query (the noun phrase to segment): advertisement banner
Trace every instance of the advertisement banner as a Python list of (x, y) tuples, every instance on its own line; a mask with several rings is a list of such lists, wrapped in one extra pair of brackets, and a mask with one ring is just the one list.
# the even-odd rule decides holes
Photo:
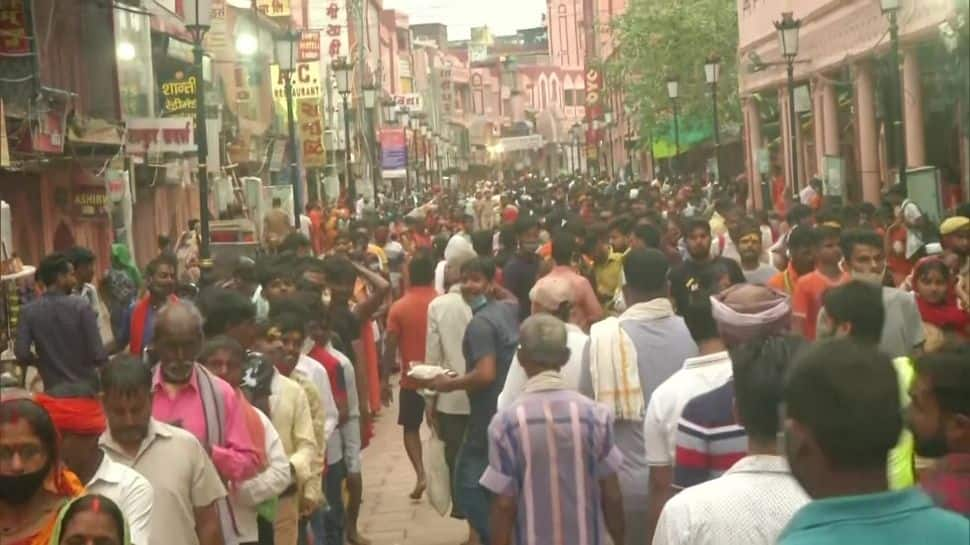
[(323, 140), (323, 125), (322, 110), (319, 99), (301, 99), (297, 104), (296, 119), (298, 127), (298, 136), (301, 147), (303, 165), (307, 168), (323, 167), (326, 163), (326, 155)]
[(405, 129), (400, 127), (390, 127), (381, 129), (380, 135), (381, 157), (381, 166), (384, 178), (404, 178), (406, 174), (407, 155)]
[(603, 118), (603, 104), (602, 95), (603, 85), (602, 76), (600, 70), (595, 68), (590, 68), (586, 70), (585, 81), (585, 110), (587, 126), (586, 142), (589, 147), (595, 147), (595, 143), (600, 141), (599, 135), (600, 131), (597, 122)]

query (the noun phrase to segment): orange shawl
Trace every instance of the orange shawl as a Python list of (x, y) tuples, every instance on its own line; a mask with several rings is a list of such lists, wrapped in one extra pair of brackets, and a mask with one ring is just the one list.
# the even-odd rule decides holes
[[(44, 483), (45, 490), (61, 497), (66, 501), (81, 495), (84, 491), (84, 486), (73, 472), (61, 464), (51, 471)], [(37, 534), (11, 543), (4, 542), (4, 545), (49, 545), (55, 529), (61, 505), (52, 511)]]

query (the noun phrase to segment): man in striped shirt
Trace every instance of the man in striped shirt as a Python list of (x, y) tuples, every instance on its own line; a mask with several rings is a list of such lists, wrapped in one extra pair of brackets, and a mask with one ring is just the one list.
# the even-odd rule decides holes
[(622, 499), (617, 472), (623, 457), (613, 440), (613, 419), (608, 409), (566, 387), (558, 369), (569, 359), (566, 328), (562, 321), (548, 314), (538, 314), (526, 320), (521, 326), (518, 359), (529, 378), (522, 395), (508, 408), (496, 414), (489, 427), (489, 464), (480, 482), (486, 489), (495, 494), (490, 521), (493, 544), (539, 545), (569, 542), (602, 545), (608, 534), (613, 543), (624, 543), (624, 524)]

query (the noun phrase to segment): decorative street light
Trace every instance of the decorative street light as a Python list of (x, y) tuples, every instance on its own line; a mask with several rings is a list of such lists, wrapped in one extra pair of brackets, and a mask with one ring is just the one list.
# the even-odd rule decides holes
[(718, 106), (718, 96), (717, 92), (720, 73), (721, 61), (720, 56), (713, 55), (706, 60), (704, 68), (706, 81), (711, 87), (712, 106), (714, 142), (715, 146), (715, 161), (718, 181), (722, 175), (721, 163)]
[(300, 229), (301, 201), (301, 187), (297, 161), (298, 157), (293, 98), (293, 80), (297, 54), (297, 45), (301, 36), (298, 31), (287, 30), (275, 38), (276, 58), (281, 75), (284, 75), (284, 88), (286, 101), (288, 134), (288, 145), (290, 152), (290, 180), (292, 185), (293, 197), (294, 223), (296, 228)]
[(787, 73), (790, 139), (790, 171), (792, 186), (791, 190), (794, 198), (798, 198), (797, 136), (799, 121), (795, 110), (794, 95), (795, 90), (794, 75), (794, 66), (799, 47), (799, 32), (801, 21), (794, 19), (792, 12), (783, 12), (781, 20), (774, 23), (779, 41), (779, 48), (787, 65)]
[(882, 13), (888, 15), (891, 45), (891, 54), (890, 58), (893, 86), (891, 95), (893, 103), (892, 108), (893, 121), (892, 134), (895, 146), (895, 160), (900, 183), (905, 187), (908, 167), (906, 142), (905, 137), (905, 123), (901, 93), (900, 56), (899, 52), (900, 44), (898, 18), (898, 14), (900, 7), (900, 0), (880, 0)]
[(678, 164), (680, 153), (679, 126), (679, 113), (678, 109), (679, 89), (679, 79), (675, 76), (669, 76), (666, 83), (668, 98), (671, 100), (672, 106), (674, 126), (675, 150), (675, 155), (673, 161), (671, 161), (672, 171), (678, 173)]
[(382, 110), (382, 118), (384, 123), (387, 124), (391, 123), (395, 121), (396, 103), (392, 98), (388, 97), (381, 102)]
[(211, 0), (184, 0), (183, 7), (187, 30), (191, 33), (193, 41), (194, 66), (196, 82), (195, 88), (196, 100), (195, 138), (197, 147), (198, 179), (199, 184), (201, 244), (199, 257), (203, 270), (211, 264), (209, 214), (209, 191), (207, 167), (207, 116), (205, 98), (205, 85), (203, 71), (203, 40), (211, 24)]
[(350, 121), (350, 103), (351, 81), (353, 66), (346, 58), (340, 58), (333, 61), (332, 67), (336, 76), (338, 91), (342, 97), (344, 125), (345, 139), (345, 179), (347, 191), (348, 201), (351, 205), (356, 201), (356, 184), (351, 174), (350, 164), (351, 152)]

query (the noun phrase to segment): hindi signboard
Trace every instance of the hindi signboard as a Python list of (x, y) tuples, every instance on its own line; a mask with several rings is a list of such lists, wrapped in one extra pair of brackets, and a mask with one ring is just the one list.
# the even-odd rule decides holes
[(163, 100), (162, 105), (162, 117), (185, 116), (194, 116), (196, 109), (196, 99), (197, 87), (200, 83), (195, 74), (181, 70), (177, 70), (170, 76), (160, 80), (160, 87)]
[(125, 148), (129, 154), (163, 153), (167, 152), (178, 153), (195, 152), (196, 148), (194, 140), (193, 119), (188, 117), (171, 117), (169, 118), (134, 118), (127, 121)]
[(301, 99), (297, 104), (297, 118), (299, 138), (301, 147), (303, 165), (308, 168), (323, 167), (326, 163), (326, 155), (323, 140), (323, 127), (322, 110), (319, 99)]

